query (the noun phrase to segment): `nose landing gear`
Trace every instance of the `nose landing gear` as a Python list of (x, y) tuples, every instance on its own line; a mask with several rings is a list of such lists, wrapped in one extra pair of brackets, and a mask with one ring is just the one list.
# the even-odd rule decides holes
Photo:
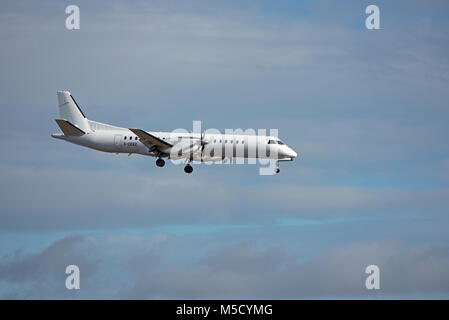
[(275, 167), (274, 171), (277, 175), (280, 171), (279, 166), (279, 161), (276, 161), (276, 169)]

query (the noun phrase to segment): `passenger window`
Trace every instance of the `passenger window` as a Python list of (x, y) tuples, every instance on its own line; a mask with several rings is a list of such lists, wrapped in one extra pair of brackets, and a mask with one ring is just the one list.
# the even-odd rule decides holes
[(124, 136), (124, 140), (128, 139), (127, 138), (127, 136)]
[(139, 138), (136, 136), (135, 139), (136, 140)]

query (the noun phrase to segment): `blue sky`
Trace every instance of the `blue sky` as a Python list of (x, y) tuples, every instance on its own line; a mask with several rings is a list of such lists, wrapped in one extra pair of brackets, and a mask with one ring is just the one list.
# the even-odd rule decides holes
[[(380, 298), (449, 298), (449, 150), (448, 146), (449, 6), (445, 1), (380, 1), (365, 3), (358, 1), (167, 1), (75, 1), (3, 1), (0, 5), (0, 105), (3, 115), (0, 119), (0, 298)], [(89, 119), (150, 130), (191, 129), (193, 120), (202, 120), (205, 126), (223, 131), (227, 128), (279, 128), (279, 137), (301, 155), (295, 162), (282, 164), (279, 176), (260, 176), (258, 166), (197, 165), (192, 175), (185, 175), (180, 166), (156, 167), (152, 158), (101, 153), (49, 138), (51, 133), (58, 132), (56, 90), (70, 90)], [(65, 270), (66, 264), (79, 264), (82, 273), (81, 290), (75, 292), (64, 289)], [(381, 290), (375, 292), (364, 289), (365, 268), (370, 263), (381, 267)], [(381, 9), (381, 31), (365, 30), (365, 6), (376, 3)], [(74, 3), (81, 8), (81, 30), (65, 30), (65, 6)]]

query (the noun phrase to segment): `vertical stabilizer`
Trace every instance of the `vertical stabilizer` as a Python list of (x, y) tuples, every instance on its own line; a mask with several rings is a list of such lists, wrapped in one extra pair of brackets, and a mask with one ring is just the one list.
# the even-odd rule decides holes
[(77, 104), (75, 100), (72, 96), (69, 91), (57, 91), (60, 118), (69, 122), (85, 132), (90, 130), (88, 121), (84, 114)]

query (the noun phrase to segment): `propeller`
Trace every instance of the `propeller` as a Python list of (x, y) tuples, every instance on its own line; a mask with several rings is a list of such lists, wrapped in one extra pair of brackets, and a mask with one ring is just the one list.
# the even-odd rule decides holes
[[(208, 145), (209, 141), (205, 140), (205, 131), (203, 131), (200, 135), (199, 144), (197, 140), (196, 144), (198, 145), (199, 149), (198, 149), (192, 152), (198, 152), (199, 150), (201, 162), (203, 162), (203, 152), (206, 145), (207, 143)], [(193, 135), (193, 132), (192, 133)]]
[(201, 145), (200, 153), (200, 157), (202, 163), (203, 161), (203, 153), (205, 146), (208, 143), (204, 141), (205, 133), (205, 131), (203, 131), (203, 132), (200, 136), (200, 147)]

